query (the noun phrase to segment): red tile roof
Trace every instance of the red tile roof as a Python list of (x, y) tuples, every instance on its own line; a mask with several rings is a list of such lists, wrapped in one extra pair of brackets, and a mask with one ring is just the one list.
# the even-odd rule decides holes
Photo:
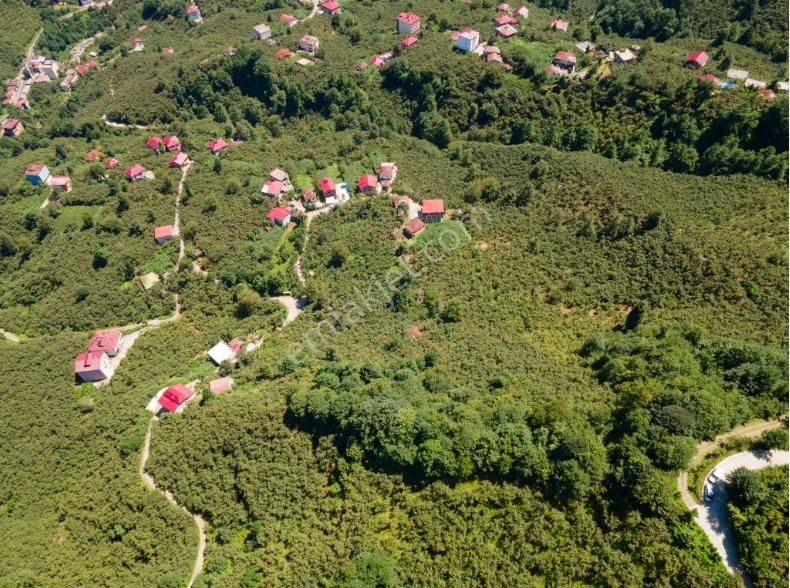
[(290, 214), (290, 209), (287, 207), (277, 207), (269, 211), (267, 215), (267, 219), (272, 222), (283, 223), (287, 218)]
[(278, 59), (284, 59), (289, 57), (293, 55), (293, 53), (288, 49), (286, 48), (282, 48), (275, 52), (275, 57)]
[(335, 191), (335, 185), (332, 179), (328, 177), (325, 177), (320, 179), (319, 183), (320, 187), (324, 194)]
[(172, 151), (180, 148), (181, 143), (178, 137), (174, 135), (162, 139), (162, 142), (167, 149)]
[(497, 27), (498, 26), (502, 26), (506, 24), (517, 24), (518, 20), (513, 17), (509, 15), (499, 15), (493, 19)]
[(321, 8), (329, 12), (333, 12), (341, 8), (340, 4), (334, 0), (328, 0), (322, 4)]
[(313, 201), (316, 199), (316, 195), (315, 190), (314, 190), (310, 188), (307, 188), (302, 191), (302, 196), (305, 201)]
[(444, 208), (443, 199), (429, 199), (422, 202), (422, 214), (444, 214)]
[(559, 50), (555, 55), (554, 58), (555, 61), (560, 61), (560, 62), (576, 64), (577, 59), (575, 55), (566, 51)]
[(119, 163), (117, 159), (111, 158), (106, 161), (104, 165), (108, 169), (114, 169), (118, 164)]
[(142, 174), (146, 171), (140, 164), (136, 163), (130, 167), (125, 169), (125, 175), (129, 178), (133, 178)]
[(92, 371), (100, 368), (102, 356), (104, 355), (104, 351), (96, 351), (94, 352), (87, 352), (77, 355), (75, 359), (75, 372), (78, 373)]
[(169, 164), (172, 166), (176, 166), (180, 167), (185, 165), (188, 161), (188, 154), (184, 152), (178, 152), (175, 156), (170, 159)]
[(222, 137), (213, 139), (208, 142), (208, 147), (212, 153), (218, 152), (226, 148), (227, 144), (225, 140)]
[(283, 183), (278, 181), (271, 181), (264, 184), (262, 188), (262, 192), (270, 196), (278, 196), (282, 191), (283, 187)]
[(690, 54), (687, 59), (685, 63), (694, 63), (700, 67), (704, 67), (707, 62), (709, 58), (708, 54), (703, 51), (697, 51)]
[(416, 23), (420, 20), (419, 16), (413, 13), (409, 12), (403, 12), (398, 15), (397, 20), (403, 22), (407, 24), (412, 25)]
[(409, 47), (417, 43), (418, 42), (418, 38), (413, 36), (408, 36), (401, 40), (400, 44), (405, 47)]
[(174, 233), (174, 229), (173, 225), (167, 225), (165, 226), (155, 227), (154, 232), (155, 239), (158, 240), (166, 238), (172, 238)]
[(112, 331), (98, 331), (94, 332), (91, 338), (88, 349), (89, 352), (100, 352), (109, 350), (113, 350), (118, 346), (122, 333), (116, 329)]
[(158, 150), (160, 146), (163, 142), (160, 136), (150, 136), (146, 142), (146, 145), (150, 148), (154, 150)]
[(175, 385), (168, 387), (160, 398), (159, 403), (163, 408), (170, 412), (175, 412), (178, 407), (194, 395), (194, 391), (181, 384), (175, 384)]
[(708, 73), (699, 76), (697, 81), (704, 82), (710, 82), (717, 86), (721, 85), (721, 81), (718, 77), (713, 74)]
[(421, 336), (423, 334), (422, 333), (419, 327), (415, 325), (411, 325), (413, 326), (408, 327), (406, 331), (407, 335), (412, 338), (416, 338)]
[(413, 236), (417, 234), (425, 228), (425, 224), (421, 219), (415, 218), (406, 223), (404, 230), (408, 235)]
[(224, 377), (213, 380), (209, 383), (209, 391), (214, 394), (219, 394), (223, 392), (231, 389), (234, 383), (232, 377)]
[(85, 155), (84, 160), (87, 162), (92, 163), (98, 160), (100, 155), (99, 151), (95, 149), (90, 151)]
[(45, 164), (35, 163), (37, 164), (31, 164), (26, 167), (25, 172), (25, 176), (38, 176), (43, 170), (46, 167)]
[(370, 174), (365, 174), (359, 178), (357, 184), (358, 190), (363, 191), (369, 189), (375, 189), (377, 185), (378, 181), (377, 176)]

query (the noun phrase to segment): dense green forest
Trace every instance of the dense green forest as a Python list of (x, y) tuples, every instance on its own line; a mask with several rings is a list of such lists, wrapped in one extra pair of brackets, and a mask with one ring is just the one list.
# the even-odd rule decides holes
[(788, 524), (788, 468), (770, 468), (754, 472), (744, 469), (737, 470), (731, 474), (727, 482), (727, 489), (730, 501), (729, 506), (736, 534), (739, 554), (747, 571), (756, 587), (782, 586), (786, 583), (788, 572), (788, 564), (783, 554), (788, 552), (787, 528)]
[[(507, 41), (495, 37), (493, 1), (404, 3), (346, 0), (340, 15), (309, 18), (312, 6), (292, 0), (202, 0), (202, 24), (189, 24), (181, 1), (118, 0), (99, 10), (37, 0), (0, 5), (4, 77), (16, 75), (27, 47), (41, 28), (35, 50), (67, 65), (74, 44), (102, 32), (87, 48), (101, 64), (64, 93), (55, 83), (32, 86), (29, 110), (6, 109), (26, 126), (23, 136), (0, 138), (0, 522), (0, 586), (184, 586), (191, 572), (199, 534), (187, 514), (144, 485), (139, 468), (151, 397), (170, 383), (191, 383), (199, 394), (184, 412), (153, 421), (148, 469), (160, 488), (207, 521), (208, 542), (196, 588), (243, 586), (738, 586), (678, 495), (676, 479), (699, 444), (748, 421), (787, 415), (788, 339), (787, 97), (775, 83), (786, 79), (787, 7), (776, 3), (540, 0)], [(741, 557), (756, 586), (778, 586), (788, 571), (771, 554), (787, 551), (786, 471), (734, 475), (728, 486)], [(351, 187), (351, 202), (281, 228), (265, 221), (275, 202), (259, 191), (274, 167), (287, 170), (298, 194), (328, 176)], [(409, 240), (393, 237), (403, 226), (389, 194), (362, 196), (354, 188), (360, 175), (375, 172), (384, 160), (399, 165), (393, 191), (416, 201), (443, 198), (448, 218)], [(73, 361), (96, 329), (122, 326), (128, 334), (146, 326), (107, 386), (76, 385)], [(511, 71), (454, 50), (449, 34), (467, 25), (478, 28), (484, 41), (497, 43)], [(702, 72), (723, 77), (729, 67), (743, 67), (778, 92), (772, 101), (751, 90), (724, 91), (696, 80)], [(192, 163), (184, 174), (146, 146), (148, 136), (177, 134)], [(260, 346), (233, 364), (212, 365), (204, 352), (218, 341), (235, 338)], [(73, 190), (58, 192), (25, 181), (24, 168), (37, 161), (72, 179)], [(637, 64), (615, 64), (575, 50), (580, 40), (592, 40), (606, 51), (639, 44)], [(558, 49), (575, 52), (586, 79), (548, 77), (544, 69)], [(392, 25), (404, 9), (423, 17), (417, 45), (402, 49)], [(274, 56), (279, 47), (294, 51), (302, 34), (318, 35), (322, 43), (308, 66)], [(287, 310), (271, 296), (287, 292), (302, 300), (297, 319), (283, 326)], [(173, 223), (176, 209), (181, 233), (165, 245), (155, 244), (152, 228)], [(234, 378), (234, 390), (215, 397), (207, 385), (219, 373)], [(129, 183), (122, 170), (137, 162), (156, 178)], [(701, 72), (682, 67), (695, 49), (712, 56)], [(252, 26), (269, 23), (275, 42), (254, 42)], [(206, 143), (223, 136), (231, 146), (212, 156)], [(572, 22), (567, 33), (548, 29), (557, 15)], [(277, 19), (284, 12), (304, 20), (290, 29)], [(151, 271), (161, 280), (146, 291), (139, 279)], [(379, 69), (370, 57), (389, 51), (394, 57)]]

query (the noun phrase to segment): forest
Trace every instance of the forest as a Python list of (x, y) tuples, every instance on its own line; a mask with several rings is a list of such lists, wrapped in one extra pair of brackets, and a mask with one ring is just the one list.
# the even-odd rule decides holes
[[(32, 86), (29, 110), (10, 110), (27, 128), (21, 137), (0, 137), (0, 469), (0, 586), (186, 586), (199, 535), (188, 512), (207, 521), (205, 560), (194, 587), (366, 586), (740, 586), (680, 498), (677, 478), (700, 446), (741, 425), (786, 417), (788, 388), (787, 98), (775, 83), (786, 79), (787, 9), (776, 2), (538, 1), (511, 40), (494, 36), (494, 1), (402, 3), (343, 0), (343, 14), (310, 16), (310, 7), (293, 0), (202, 0), (203, 23), (189, 23), (180, 1), (118, 0), (99, 10), (33, 0), (2, 5), (0, 66), (10, 78), (40, 27), (36, 51), (67, 64), (72, 46), (102, 32), (87, 48), (101, 64), (64, 92), (55, 83)], [(787, 469), (736, 473), (727, 483), (739, 554), (756, 587), (786, 586)], [(309, 219), (295, 210), (286, 228), (265, 220), (277, 202), (260, 191), (274, 167), (289, 173), (295, 199), (325, 176), (350, 187), (350, 201)], [(126, 334), (143, 330), (109, 383), (98, 388), (75, 382), (74, 359), (96, 330), (120, 326)], [(710, 53), (706, 74), (743, 66), (777, 92), (772, 101), (751, 90), (722, 91), (682, 65), (696, 49)], [(443, 200), (447, 218), (407, 241), (392, 195)], [(450, 34), (468, 25), (499, 46), (510, 71), (454, 50)], [(144, 407), (159, 390), (175, 383), (191, 384), (198, 394), (183, 412), (152, 419)], [(387, 160), (399, 166), (391, 193), (363, 195), (354, 186)], [(575, 51), (588, 78), (557, 80), (543, 72), (557, 50)], [(191, 162), (185, 173), (146, 145), (148, 137), (176, 134)], [(577, 41), (592, 40), (606, 51), (638, 44), (636, 64), (615, 64), (575, 50)], [(72, 178), (73, 190), (59, 193), (24, 179), (31, 162)], [(775, 428), (756, 440), (738, 439), (713, 451), (786, 449), (786, 434)], [(392, 23), (406, 9), (423, 17), (417, 45), (401, 47)], [(255, 345), (234, 363), (212, 364), (206, 349), (235, 338)], [(188, 513), (145, 486), (139, 469), (148, 425), (153, 433), (146, 470)], [(277, 59), (278, 48), (294, 50), (303, 33), (321, 38), (317, 53)], [(159, 246), (152, 229), (172, 223), (178, 210), (178, 238)], [(215, 396), (207, 386), (218, 374), (233, 378), (233, 390)], [(155, 178), (130, 183), (123, 170), (137, 162)], [(287, 323), (280, 293), (299, 299), (296, 319)], [(270, 24), (274, 42), (254, 41), (252, 26)], [(572, 22), (566, 34), (547, 26), (558, 15)], [(212, 155), (206, 144), (221, 136), (229, 148)], [(379, 69), (370, 58), (390, 50), (394, 56)], [(286, 11), (302, 21), (290, 29), (278, 20)], [(151, 271), (161, 280), (146, 290), (139, 279)]]

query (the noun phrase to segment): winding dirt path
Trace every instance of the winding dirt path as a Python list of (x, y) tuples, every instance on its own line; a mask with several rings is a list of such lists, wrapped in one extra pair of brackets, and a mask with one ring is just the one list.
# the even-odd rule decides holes
[(150, 128), (154, 125), (146, 125), (128, 124), (111, 121), (107, 118), (106, 114), (101, 116), (101, 121), (105, 124), (112, 127), (119, 128), (129, 128), (134, 129), (145, 130)]
[(13, 333), (0, 329), (0, 335), (6, 339), (7, 340), (13, 343), (19, 343), (20, 341), (20, 337)]
[(150, 489), (158, 492), (169, 501), (179, 507), (191, 517), (197, 526), (199, 534), (199, 540), (196, 558), (194, 563), (192, 572), (186, 588), (191, 588), (195, 581), (202, 571), (206, 544), (206, 524), (204, 519), (200, 515), (192, 513), (188, 510), (175, 499), (171, 492), (162, 489), (158, 487), (154, 478), (145, 468), (147, 462), (150, 454), (150, 446), (154, 423), (159, 420), (157, 416), (153, 415), (149, 421), (142, 450), (139, 468), (139, 474), (146, 486)]

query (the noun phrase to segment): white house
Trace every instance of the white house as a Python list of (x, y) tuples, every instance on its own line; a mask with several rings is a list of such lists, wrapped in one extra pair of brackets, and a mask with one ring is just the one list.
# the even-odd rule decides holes
[(458, 38), (457, 45), (458, 49), (463, 52), (473, 52), (479, 43), (479, 32), (475, 30), (467, 30), (460, 33)]
[(256, 40), (263, 40), (270, 39), (272, 36), (271, 28), (265, 24), (260, 24), (254, 27), (254, 33)]
[(225, 361), (232, 361), (236, 355), (229, 345), (223, 341), (220, 341), (207, 352), (212, 361), (218, 365)]

